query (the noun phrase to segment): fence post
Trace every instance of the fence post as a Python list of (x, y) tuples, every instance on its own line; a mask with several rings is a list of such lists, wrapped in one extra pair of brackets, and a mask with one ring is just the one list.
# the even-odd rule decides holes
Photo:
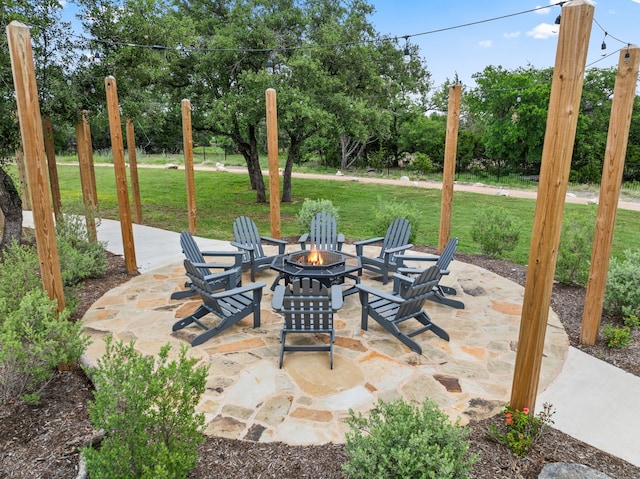
[(43, 118), (43, 128), (45, 152), (46, 155), (52, 199), (53, 209), (56, 220), (61, 221), (61, 201), (55, 154), (55, 150), (51, 118), (47, 116)]
[(133, 122), (130, 118), (126, 118), (126, 128), (127, 148), (129, 160), (130, 178), (131, 180), (132, 196), (134, 204), (134, 211), (135, 221), (138, 225), (142, 223), (142, 218), (140, 194), (139, 181), (138, 175), (135, 138), (135, 134)]
[(185, 171), (187, 194), (188, 224), (190, 233), (195, 235), (197, 228), (196, 198), (195, 189), (193, 150), (191, 111), (191, 105), (189, 99), (183, 99), (181, 103), (182, 111), (184, 156), (185, 162)]
[(446, 129), (446, 139), (444, 161), (441, 207), (438, 250), (440, 253), (443, 250), (450, 238), (450, 231), (452, 211), (453, 194), (457, 148), (459, 123), (461, 92), (461, 84), (450, 85), (449, 94), (448, 113)]
[(47, 173), (42, 125), (31, 43), (30, 33), (27, 26), (17, 21), (12, 21), (7, 27), (7, 32), (13, 78), (15, 87), (19, 121), (25, 160), (26, 174), (31, 194), (37, 248), (43, 285), (44, 289), (52, 300), (57, 300), (57, 310), (62, 311), (65, 307), (65, 301), (55, 232)]
[(77, 148), (80, 172), (81, 186), (85, 208), (85, 216), (87, 231), (90, 241), (97, 242), (97, 235), (95, 219), (96, 206), (94, 202), (94, 191), (92, 185), (89, 160), (88, 155), (88, 146), (86, 140), (85, 129), (82, 121), (80, 118), (75, 125), (76, 132)]
[(278, 132), (277, 113), (276, 90), (272, 88), (266, 89), (266, 105), (267, 137), (269, 172), (270, 208), (271, 234), (273, 238), (281, 238), (280, 205), (280, 184), (279, 171), (278, 148)]
[(541, 163), (540, 175), (525, 287), (522, 314), (514, 372), (510, 406), (518, 411), (526, 407), (534, 412), (539, 380), (543, 349), (551, 298), (563, 214), (583, 83), (588, 45), (593, 18), (594, 6), (587, 0), (575, 0), (563, 6), (562, 21), (560, 28)]
[(591, 261), (584, 306), (580, 339), (581, 344), (594, 345), (598, 334), (601, 318), (618, 203), (628, 141), (640, 60), (640, 53), (637, 46), (621, 49), (614, 91), (603, 169)]
[(124, 159), (124, 150), (116, 80), (112, 75), (105, 77), (105, 85), (114, 165), (116, 181), (116, 185), (119, 207), (119, 212), (125, 264), (128, 274), (134, 274), (137, 270), (133, 232), (131, 217), (127, 182), (126, 167)]

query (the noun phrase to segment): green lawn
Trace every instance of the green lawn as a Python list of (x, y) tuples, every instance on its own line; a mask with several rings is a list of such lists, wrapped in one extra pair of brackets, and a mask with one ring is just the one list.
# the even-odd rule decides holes
[[(421, 223), (413, 226), (417, 231), (416, 244), (437, 245), (441, 191), (403, 186), (395, 186), (331, 180), (322, 181), (293, 178), (293, 203), (281, 203), (281, 230), (283, 236), (297, 235), (301, 233), (296, 222), (296, 214), (306, 198), (316, 199), (323, 198), (330, 199), (339, 209), (339, 228), (347, 238), (357, 240), (379, 235), (373, 229), (371, 220), (382, 203), (390, 201), (406, 203), (420, 212)], [(268, 204), (257, 204), (255, 193), (250, 187), (247, 175), (224, 172), (195, 171), (197, 206), (197, 234), (206, 237), (228, 240), (232, 239), (232, 224), (235, 218), (241, 215), (249, 216), (256, 222), (262, 234), (270, 235), (270, 212)], [(184, 170), (139, 168), (138, 172), (141, 191), (143, 223), (150, 226), (176, 231), (188, 228)], [(478, 245), (471, 241), (471, 229), (478, 212), (492, 205), (502, 205), (521, 221), (521, 238), (516, 250), (506, 255), (507, 259), (523, 264), (527, 263), (535, 204), (534, 200), (456, 192), (454, 196), (451, 235), (460, 238), (459, 252), (479, 253)], [(640, 215), (636, 212), (620, 210), (617, 217), (613, 249), (614, 256), (622, 257), (625, 249), (640, 249), (640, 239), (637, 232), (640, 228)], [(118, 219), (118, 209), (114, 170), (108, 167), (95, 167), (100, 216), (109, 219)], [(58, 174), (63, 205), (77, 205), (81, 200), (79, 168), (75, 166), (58, 164)], [(593, 214), (594, 206), (567, 204), (566, 211), (582, 211)], [(264, 182), (268, 189), (268, 177)]]

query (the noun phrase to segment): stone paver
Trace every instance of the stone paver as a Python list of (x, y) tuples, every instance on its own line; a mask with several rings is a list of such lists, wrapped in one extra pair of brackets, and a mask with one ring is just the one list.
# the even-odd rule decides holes
[[(425, 308), (434, 321), (449, 333), (451, 341), (447, 342), (426, 331), (415, 338), (423, 348), (422, 356), (410, 351), (372, 320), (367, 331), (360, 330), (360, 304), (357, 294), (348, 296), (336, 317), (336, 339), (334, 347), (334, 370), (329, 369), (329, 355), (325, 352), (298, 352), (285, 354), (283, 368), (278, 370), (279, 340), (282, 318), (270, 309), (272, 293), (267, 285), (263, 294), (261, 327), (252, 329), (253, 318), (249, 317), (200, 346), (189, 349), (189, 354), (210, 367), (207, 388), (198, 407), (208, 421), (206, 433), (232, 438), (304, 444), (343, 442), (349, 410), (366, 413), (380, 399), (391, 400), (401, 396), (409, 400), (423, 401), (426, 397), (435, 400), (452, 419), (459, 418), (463, 424), (472, 418), (481, 418), (496, 414), (509, 399), (518, 337), (523, 288), (486, 270), (454, 260), (442, 284), (454, 286), (467, 309), (461, 311), (429, 301)], [(183, 269), (179, 262), (136, 277), (108, 293), (93, 305), (83, 320), (93, 342), (86, 354), (91, 363), (104, 353), (103, 337), (109, 333), (122, 340), (136, 340), (136, 349), (145, 354), (156, 354), (163, 344), (171, 343), (175, 352), (199, 331), (194, 325), (172, 334), (172, 324), (198, 306), (197, 297), (181, 301), (169, 300), (171, 292), (182, 289), (185, 279)], [(568, 348), (568, 338), (556, 315), (550, 312), (539, 389), (544, 390), (562, 369)], [(379, 289), (391, 289), (372, 279), (365, 271), (362, 280)], [(257, 279), (270, 285), (276, 274), (267, 271)], [(250, 283), (246, 274), (242, 281)], [(309, 334), (300, 340), (309, 341)]]

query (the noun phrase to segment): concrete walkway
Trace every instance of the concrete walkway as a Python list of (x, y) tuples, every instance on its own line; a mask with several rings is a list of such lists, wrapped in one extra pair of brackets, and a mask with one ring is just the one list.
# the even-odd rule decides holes
[[(389, 400), (399, 396), (418, 401), (430, 396), (452, 417), (463, 421), (495, 414), (509, 398), (524, 288), (485, 270), (456, 261), (452, 262), (451, 273), (443, 282), (456, 288), (467, 307), (462, 311), (428, 302), (427, 310), (435, 322), (449, 332), (452, 340), (448, 343), (427, 332), (418, 337), (425, 353), (420, 356), (408, 350), (373, 322), (367, 333), (359, 329), (359, 302), (356, 294), (348, 297), (338, 315), (334, 371), (328, 368), (328, 353), (287, 353), (283, 369), (277, 368), (278, 334), (283, 320), (270, 309), (272, 273), (265, 273), (257, 278), (269, 285), (264, 289), (262, 326), (254, 330), (250, 318), (189, 352), (211, 368), (206, 391), (200, 406), (207, 419), (207, 433), (237, 438), (304, 444), (342, 441), (349, 408), (366, 412), (379, 399)], [(539, 408), (547, 401), (556, 408), (555, 428), (640, 467), (640, 416), (637, 405), (640, 394), (640, 379), (568, 346), (567, 337), (555, 313), (549, 319), (540, 383)], [(196, 332), (187, 329), (171, 335), (171, 324), (197, 307), (198, 300), (170, 301), (170, 292), (180, 289), (185, 280), (178, 234), (134, 224), (136, 257), (141, 275), (110, 292), (92, 306), (83, 320), (94, 341), (87, 354), (94, 362), (104, 351), (102, 339), (108, 332), (123, 340), (135, 339), (138, 350), (152, 355), (167, 341), (178, 348)], [(102, 220), (97, 234), (112, 253), (123, 254), (119, 221)], [(202, 249), (233, 249), (228, 242), (196, 238)], [(385, 288), (365, 274), (362, 279), (378, 288)], [(26, 212), (24, 226), (32, 226), (32, 217)]]

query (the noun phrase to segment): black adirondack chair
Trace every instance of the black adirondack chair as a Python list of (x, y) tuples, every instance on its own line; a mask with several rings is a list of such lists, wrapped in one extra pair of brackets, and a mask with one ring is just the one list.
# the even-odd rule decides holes
[[(272, 302), (273, 309), (284, 316), (284, 326), (280, 332), (281, 349), (278, 367), (282, 368), (284, 351), (330, 351), (330, 366), (333, 370), (333, 343), (335, 335), (333, 323), (333, 314), (342, 307), (343, 299), (340, 285), (334, 285), (329, 289), (317, 280), (308, 278), (300, 278), (287, 285), (277, 285)], [(329, 344), (286, 344), (286, 336), (290, 333), (325, 333), (329, 335)]]
[[(415, 278), (407, 289), (404, 296), (390, 294), (361, 284), (355, 285), (358, 289), (362, 308), (361, 329), (368, 330), (368, 317), (373, 319), (400, 341), (418, 354), (422, 354), (422, 347), (411, 337), (429, 330), (444, 340), (449, 341), (449, 335), (441, 328), (432, 322), (428, 314), (422, 309), (425, 302), (434, 293), (433, 288), (437, 283), (441, 275), (438, 267), (434, 265), (424, 270)], [(400, 329), (399, 324), (414, 318), (422, 326), (417, 329), (406, 332)]]
[(255, 277), (256, 273), (268, 269), (275, 255), (266, 255), (263, 246), (263, 242), (278, 246), (278, 255), (285, 254), (286, 241), (260, 235), (257, 227), (254, 221), (247, 217), (241, 216), (234, 221), (233, 228), (235, 239), (236, 240), (230, 243), (244, 253), (242, 262), (243, 270), (250, 270), (251, 274), (251, 281), (255, 281)]
[[(404, 255), (398, 259), (398, 271), (404, 278), (418, 274), (424, 269), (416, 268), (406, 268), (405, 263), (411, 261), (435, 261), (435, 265), (439, 267), (443, 276), (449, 274), (449, 266), (454, 257), (458, 244), (458, 238), (454, 237), (447, 243), (439, 256), (430, 256)], [(434, 295), (429, 298), (429, 300), (458, 309), (464, 309), (466, 305), (461, 301), (446, 297), (449, 295), (456, 295), (457, 291), (453, 287), (442, 285), (438, 282), (434, 287)], [(395, 278), (393, 292), (403, 295), (409, 283), (404, 279)]]
[(317, 213), (313, 218), (311, 222), (310, 233), (303, 234), (299, 239), (299, 243), (302, 250), (305, 250), (307, 241), (309, 241), (310, 249), (314, 249), (326, 251), (341, 251), (345, 238), (343, 234), (337, 232), (337, 221), (334, 215), (325, 211)]
[[(356, 255), (360, 257), (362, 268), (378, 273), (382, 274), (382, 283), (387, 284), (389, 277), (389, 273), (397, 272), (398, 264), (398, 259), (403, 255), (405, 251), (413, 246), (409, 243), (409, 239), (411, 232), (411, 224), (404, 218), (396, 218), (388, 227), (385, 237), (377, 237), (366, 240), (353, 242), (356, 248)], [(382, 242), (380, 253), (375, 257), (368, 257), (364, 255), (364, 246)]]
[[(205, 331), (195, 336), (191, 342), (191, 346), (197, 346), (230, 327), (249, 315), (253, 313), (253, 328), (260, 327), (260, 307), (264, 282), (254, 283), (240, 287), (226, 290), (215, 294), (210, 284), (197, 267), (188, 260), (184, 260), (185, 269), (194, 289), (201, 297), (203, 302), (193, 314), (174, 323), (172, 330), (176, 331), (184, 328), (194, 323)], [(202, 319), (209, 314), (219, 317), (219, 321), (213, 326)], [(228, 271), (220, 274), (235, 274)]]
[[(192, 235), (186, 231), (182, 231), (180, 238), (180, 242), (182, 250), (185, 256), (198, 270), (201, 275), (207, 279), (214, 291), (222, 289), (230, 289), (241, 285), (242, 277), (242, 253), (238, 251), (201, 251)], [(175, 292), (171, 295), (171, 299), (176, 300), (187, 298), (198, 294), (192, 285), (188, 280), (185, 284), (186, 290)], [(215, 258), (228, 262), (224, 263), (214, 263), (208, 262), (204, 257)], [(219, 274), (222, 272), (230, 272), (230, 274)], [(234, 261), (230, 263), (227, 261)]]

